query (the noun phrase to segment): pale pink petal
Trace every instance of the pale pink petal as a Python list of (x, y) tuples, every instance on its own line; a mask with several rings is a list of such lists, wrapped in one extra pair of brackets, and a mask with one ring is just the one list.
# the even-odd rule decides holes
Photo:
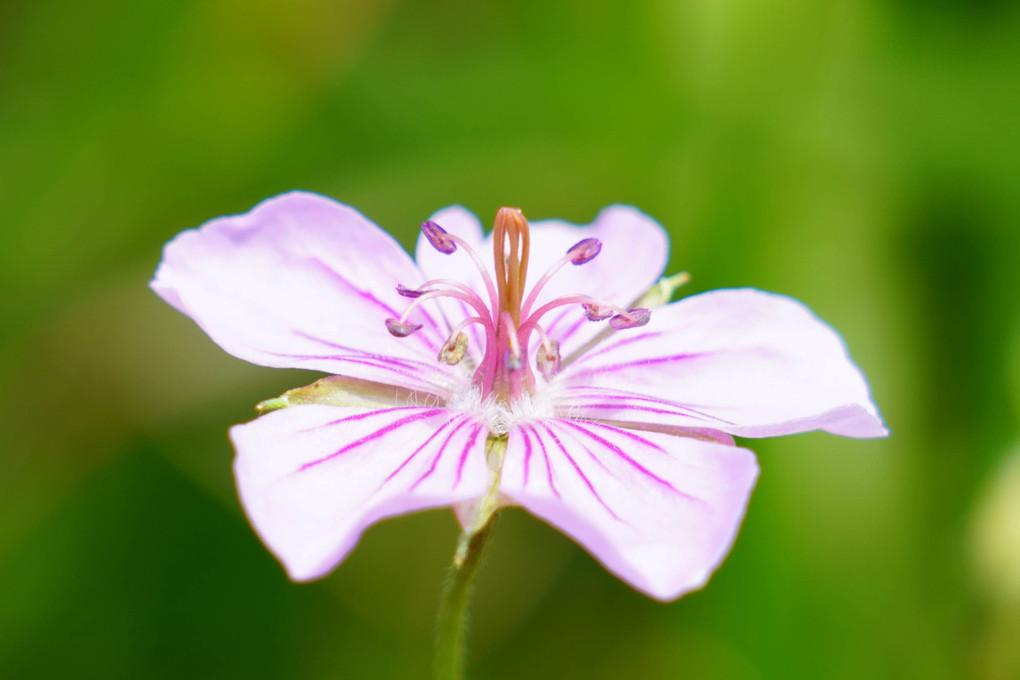
[(242, 504), (256, 531), (294, 580), (311, 580), (325, 575), (348, 554), (368, 526), (386, 517), (447, 505), (481, 496), (486, 490), (488, 474), (484, 456), (485, 427), (465, 414), (437, 408), (404, 408), (376, 410), (309, 405), (278, 410), (230, 430), (237, 454), (234, 469)]
[(754, 437), (775, 436), (818, 429), (851, 437), (879, 437), (887, 434), (862, 374), (849, 357), (841, 337), (800, 303), (787, 297), (749, 289), (707, 292), (654, 310), (648, 326), (616, 333), (566, 368), (560, 376), (557, 408), (577, 417), (641, 424), (714, 428), (738, 436)]
[[(435, 249), (424, 235), (419, 235), (416, 250), (416, 261), (427, 279), (449, 279), (465, 284), (474, 290), (488, 307), (491, 303), (478, 268), (460, 245), (455, 253), (445, 254)], [(493, 264), (492, 244), (484, 241), (482, 225), (474, 214), (460, 206), (450, 206), (435, 213), (429, 218), (448, 232), (463, 239), (478, 256), (491, 275)], [(441, 299), (428, 304), (437, 305), (451, 327), (469, 316), (478, 316), (477, 312), (459, 300)], [(469, 340), (469, 354), (477, 361), (484, 351), (485, 336), (479, 325), (471, 325), (466, 330)]]
[(509, 436), (500, 489), (505, 496), (568, 534), (616, 575), (647, 595), (667, 601), (703, 586), (731, 548), (744, 513), (759, 470), (752, 452), (733, 446), (652, 432), (634, 432), (598, 423), (546, 420), (516, 427)]
[(169, 303), (192, 318), (218, 344), (231, 354), (260, 365), (314, 369), (417, 389), (448, 390), (451, 374), (440, 367), (435, 357), (447, 332), (441, 319), (428, 310), (412, 315), (409, 321), (425, 325), (419, 333), (404, 339), (393, 338), (386, 330), (385, 319), (400, 315), (411, 301), (396, 294), (397, 282), (416, 287), (422, 280), (419, 269), (393, 239), (354, 209), (316, 194), (293, 192), (265, 201), (246, 214), (215, 219), (194, 230), (184, 231), (167, 245), (151, 287)]

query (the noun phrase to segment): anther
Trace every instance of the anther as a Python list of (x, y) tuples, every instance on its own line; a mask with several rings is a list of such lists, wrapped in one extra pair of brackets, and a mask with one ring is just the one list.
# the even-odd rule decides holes
[(506, 364), (509, 370), (517, 370), (521, 368), (523, 364), (523, 356), (518, 335), (518, 331), (509, 312), (503, 312), (501, 316), (503, 326), (509, 345), (506, 356)]
[(567, 250), (566, 254), (552, 265), (542, 276), (531, 290), (523, 304), (522, 309), (525, 316), (530, 315), (533, 305), (538, 298), (539, 293), (550, 279), (563, 267), (569, 262), (575, 265), (585, 264), (590, 261), (600, 253), (602, 246), (600, 239), (588, 238), (580, 241)]
[(468, 343), (467, 335), (461, 332), (454, 337), (449, 338), (443, 346), (438, 355), (439, 360), (449, 365), (456, 365), (463, 359), (466, 354)]
[(417, 298), (423, 295), (428, 291), (421, 289), (415, 289), (409, 288), (401, 284), (398, 284), (396, 289), (398, 294), (404, 297), (413, 298)]
[(647, 324), (650, 320), (651, 310), (644, 308), (632, 309), (612, 317), (609, 322), (612, 327), (618, 330), (643, 326)]
[(600, 240), (593, 238), (588, 238), (580, 241), (569, 249), (566, 253), (570, 256), (570, 262), (575, 265), (580, 265), (588, 262), (596, 257), (601, 252), (602, 244)]
[(507, 349), (504, 354), (504, 362), (507, 369), (511, 371), (515, 371), (520, 370), (523, 366), (523, 357), (519, 354), (515, 354), (511, 349)]
[(582, 305), (585, 315), (589, 321), (601, 321), (614, 316), (617, 312), (618, 308), (603, 305), (595, 303), (586, 303)]
[(454, 240), (441, 226), (431, 221), (427, 221), (421, 224), (421, 230), (429, 241), (431, 245), (444, 254), (450, 254), (456, 251), (457, 245)]
[(559, 342), (549, 339), (548, 344), (544, 343), (540, 344), (539, 348), (536, 355), (536, 362), (539, 369), (543, 375), (547, 380), (552, 378), (559, 370), (561, 366), (561, 357), (559, 349)]
[(422, 324), (410, 324), (402, 321), (396, 318), (390, 318), (385, 321), (386, 329), (394, 336), (400, 338), (406, 337), (416, 332), (422, 328)]

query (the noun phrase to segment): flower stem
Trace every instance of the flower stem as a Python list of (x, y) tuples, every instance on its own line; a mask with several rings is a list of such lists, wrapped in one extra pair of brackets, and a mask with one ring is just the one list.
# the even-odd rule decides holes
[(486, 441), (486, 457), (489, 470), (489, 483), (487, 492), (470, 510), (470, 519), (459, 537), (451, 568), (445, 581), (438, 614), (434, 676), (436, 680), (461, 680), (464, 676), (470, 598), (473, 592), (475, 580), (485, 553), (493, 528), (495, 516), (499, 509), (499, 488), (503, 459), (508, 444), (505, 436), (489, 436)]
[[(484, 558), (484, 553), (493, 530), (494, 521), (490, 521), (479, 531), (467, 538), (462, 563), (452, 565), (445, 583), (437, 620), (437, 637), (434, 676), (435, 680), (461, 680), (464, 676), (467, 634), (469, 621), (469, 606), (479, 568)], [(461, 538), (468, 535), (466, 530)]]

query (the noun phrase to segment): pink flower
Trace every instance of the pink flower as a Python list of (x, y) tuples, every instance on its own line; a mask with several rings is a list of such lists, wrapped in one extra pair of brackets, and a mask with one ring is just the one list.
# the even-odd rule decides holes
[(604, 209), (589, 227), (545, 220), (530, 227), (518, 209), (500, 210), (493, 235), (485, 237), (476, 218), (460, 207), (444, 209), (423, 225), (415, 264), (392, 238), (351, 207), (309, 193), (290, 193), (268, 200), (246, 214), (216, 219), (169, 242), (151, 286), (163, 299), (190, 317), (228, 353), (260, 365), (319, 370), (333, 376), (265, 403), (266, 415), (230, 430), (237, 453), (235, 471), (242, 503), (256, 531), (296, 581), (320, 578), (345, 558), (367, 526), (386, 517), (441, 506), (454, 506), (466, 527), (488, 519), (493, 504), (517, 505), (564, 531), (620, 578), (651, 596), (668, 601), (703, 585), (731, 548), (758, 473), (755, 457), (731, 438), (784, 435), (818, 429), (854, 438), (887, 435), (865, 383), (836, 332), (791, 298), (746, 289), (713, 291), (665, 305), (673, 286), (669, 278), (656, 285), (666, 263), (668, 240), (661, 226), (631, 207), (615, 206)]

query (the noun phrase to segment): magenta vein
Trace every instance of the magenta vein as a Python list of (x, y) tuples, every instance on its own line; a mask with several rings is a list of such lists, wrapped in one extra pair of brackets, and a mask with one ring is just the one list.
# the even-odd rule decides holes
[(662, 357), (655, 357), (640, 359), (634, 361), (624, 362), (591, 368), (582, 368), (578, 369), (577, 374), (590, 375), (657, 365), (659, 364), (676, 362), (704, 357), (714, 354), (710, 352), (704, 352), (702, 353), (689, 353), (673, 355)]
[(568, 341), (583, 325), (594, 322), (589, 321), (583, 314), (579, 319), (575, 320), (570, 326), (561, 332), (553, 331), (551, 325), (548, 334), (558, 337), (561, 343)]
[(607, 467), (597, 455), (591, 450), (587, 448), (586, 444), (579, 439), (575, 433), (567, 431), (567, 435), (570, 436), (573, 441), (588, 454), (589, 458), (605, 472), (611, 476), (612, 474)]
[(628, 345), (647, 339), (661, 336), (663, 332), (657, 331), (655, 332), (648, 332), (637, 335), (627, 336), (617, 339), (613, 342), (599, 347), (593, 351), (583, 354), (577, 361), (578, 365), (582, 363), (616, 349)]
[(380, 488), (398, 474), (421, 452), (455, 420), (465, 417), (461, 414), (456, 414), (442, 424), (432, 435), (397, 467), (393, 472), (389, 474), (380, 486)]
[[(637, 394), (619, 394), (607, 393), (607, 390), (601, 390), (585, 393), (584, 389), (570, 388), (571, 396), (561, 399), (568, 408), (578, 406), (586, 408), (593, 407), (645, 409), (650, 408), (627, 404), (619, 406), (615, 406), (608, 404), (600, 405), (598, 401), (591, 404), (583, 402), (584, 399), (601, 399), (620, 402), (639, 401), (668, 407), (670, 409), (677, 409), (676, 415), (692, 414), (710, 420), (729, 425), (734, 425), (734, 423), (687, 405)], [(665, 410), (660, 413), (670, 413)]]
[[(368, 434), (327, 456), (304, 464), (298, 470), (299, 472), (313, 467), (356, 449), (387, 434), (412, 423), (420, 421), (445, 410), (446, 409), (433, 409), (404, 417)], [(351, 417), (332, 422), (327, 426), (332, 426), (337, 424), (356, 419), (356, 415)], [(374, 414), (389, 413), (402, 409), (388, 409), (384, 411), (370, 412)], [(362, 414), (366, 416), (371, 414)]]
[(436, 468), (439, 460), (452, 439), (456, 434), (468, 421), (467, 416), (461, 414), (459, 423), (453, 427), (440, 446), (432, 460), (429, 468), (411, 485), (410, 490), (412, 491), (427, 478), (432, 475)]
[(543, 439), (532, 426), (525, 426), (532, 434), (538, 442), (540, 448), (547, 468), (547, 480), (551, 490), (557, 498), (563, 500), (555, 485), (553, 472), (550, 459)]
[(522, 427), (518, 429), (524, 440), (525, 451), (523, 485), (525, 489), (528, 485), (530, 472), (530, 462), (533, 450), (531, 439), (528, 435), (526, 429)]
[[(421, 407), (411, 406), (398, 407), (378, 409), (343, 417), (325, 424), (324, 426), (318, 426), (301, 431), (306, 432), (325, 427), (330, 427), (342, 423), (360, 421), (372, 417), (402, 411), (407, 411), (422, 410)], [(429, 417), (444, 410), (437, 408), (435, 409), (430, 409), (423, 417)]]
[(590, 480), (584, 473), (574, 459), (568, 452), (566, 448), (548, 424), (542, 423), (543, 427), (553, 440), (562, 453), (588, 488), (591, 493), (613, 518), (622, 521), (618, 515), (609, 507), (599, 494)]
[[(604, 438), (573, 422), (563, 420), (563, 423), (575, 429), (605, 447), (639, 472), (676, 493), (695, 502), (701, 502), (700, 500), (681, 491), (668, 481), (656, 475), (632, 458), (617, 445)], [(630, 438), (665, 454), (665, 450), (651, 442), (635, 435)], [(631, 434), (618, 429), (596, 423), (590, 423), (590, 425), (597, 425), (625, 435)]]
[(482, 429), (482, 426), (476, 424), (472, 432), (461, 453), (458, 464), (454, 486), (454, 490), (458, 487), (462, 477), (463, 469), (469, 453), (476, 443), (478, 436)]
[[(400, 317), (400, 313), (396, 311), (393, 307), (381, 300), (371, 293), (363, 289), (356, 286), (342, 274), (320, 259), (312, 257), (310, 261), (314, 264), (325, 270), (334, 280), (355, 293), (358, 297), (383, 310), (391, 316)], [(437, 322), (428, 314), (426, 310), (421, 310), (422, 314), (433, 329), (441, 333), (441, 330)]]
[[(432, 366), (424, 362), (416, 360), (364, 351), (356, 348), (331, 341), (300, 330), (293, 330), (292, 335), (318, 343), (331, 348), (351, 352), (356, 356), (383, 362), (401, 365), (408, 368), (423, 367), (433, 368)], [(430, 348), (434, 349), (438, 346), (430, 342)]]

